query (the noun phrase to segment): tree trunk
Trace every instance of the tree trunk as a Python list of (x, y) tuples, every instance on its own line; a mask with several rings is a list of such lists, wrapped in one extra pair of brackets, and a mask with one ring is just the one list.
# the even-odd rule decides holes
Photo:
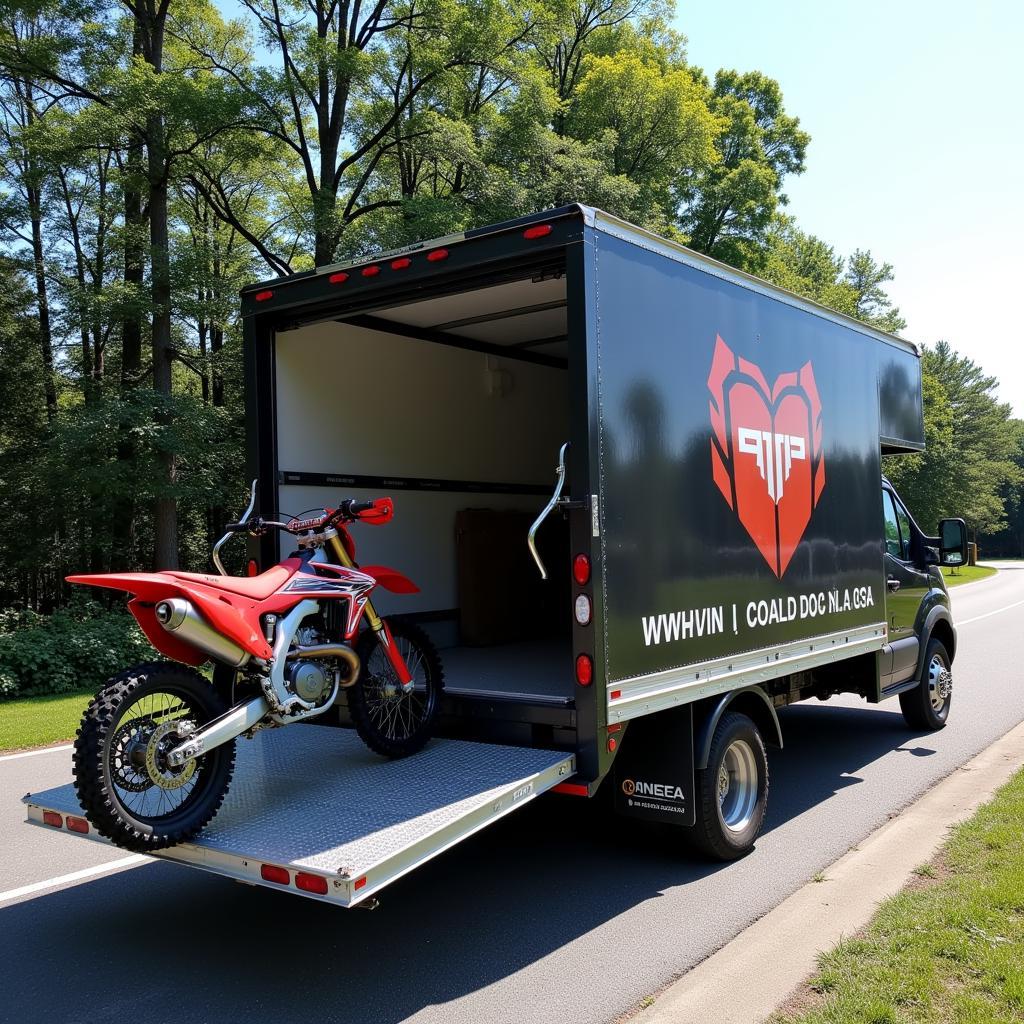
[[(141, 139), (136, 136), (129, 141), (125, 170), (123, 193), (125, 229), (124, 236), (124, 283), (129, 294), (141, 294), (144, 281), (145, 259), (141, 238), (146, 226), (140, 187), (143, 171), (143, 147)], [(131, 470), (136, 454), (127, 417), (122, 417), (118, 427), (117, 458), (121, 485), (112, 503), (112, 541), (111, 564), (114, 571), (124, 571), (134, 566), (134, 525), (136, 501), (129, 482), (132, 477)], [(120, 393), (122, 403), (134, 404), (137, 398), (142, 368), (142, 325), (139, 315), (129, 313), (121, 323), (122, 351)]]
[(44, 373), (44, 391), (48, 421), (52, 423), (57, 413), (57, 401), (54, 374), (52, 335), (44, 261), (44, 252), (42, 239), (41, 202), (40, 190), (33, 186), (27, 189), (30, 211), (34, 272), (39, 320), (39, 341)]

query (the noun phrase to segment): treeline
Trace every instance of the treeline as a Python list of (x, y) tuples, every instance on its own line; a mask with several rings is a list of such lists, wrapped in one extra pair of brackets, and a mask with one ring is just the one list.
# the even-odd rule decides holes
[[(720, 71), (712, 77), (690, 64), (665, 0), (402, 0), (242, 0), (234, 20), (200, 0), (0, 0), (0, 598), (44, 611), (65, 601), (67, 571), (157, 567), (207, 568), (210, 543), (244, 491), (237, 291), (242, 284), (577, 200), (601, 207), (890, 331), (904, 326), (884, 291), (893, 269), (861, 250), (845, 259), (785, 216), (785, 179), (804, 170), (809, 138), (785, 105), (778, 84), (759, 72)], [(997, 529), (1019, 502), (1021, 431), (992, 397), (992, 382), (946, 349), (928, 356), (929, 453), (891, 468), (928, 527), (932, 515), (963, 509), (977, 530)]]

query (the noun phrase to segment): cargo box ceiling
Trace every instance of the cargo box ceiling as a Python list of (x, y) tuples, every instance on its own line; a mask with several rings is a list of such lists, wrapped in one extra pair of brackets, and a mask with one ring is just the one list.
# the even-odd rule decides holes
[(483, 288), (473, 292), (437, 297), (387, 308), (345, 320), (378, 330), (392, 330), (405, 336), (419, 336), (424, 340), (456, 345), (477, 342), (505, 349), (510, 356), (536, 354), (563, 359), (567, 357), (565, 283), (561, 277), (549, 277), (538, 280), (531, 278)]

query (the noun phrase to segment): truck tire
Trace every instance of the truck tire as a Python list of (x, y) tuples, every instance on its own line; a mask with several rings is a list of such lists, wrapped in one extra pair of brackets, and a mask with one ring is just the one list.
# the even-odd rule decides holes
[(707, 768), (696, 772), (695, 788), (696, 822), (689, 834), (690, 843), (703, 854), (721, 861), (735, 860), (750, 852), (760, 831), (766, 810), (768, 790), (768, 767), (764, 741), (755, 723), (746, 715), (728, 711), (720, 719), (712, 739)]
[(916, 687), (899, 695), (901, 710), (908, 726), (916, 731), (936, 731), (944, 728), (948, 719), (952, 696), (952, 684), (951, 663), (947, 652), (940, 640), (932, 638), (929, 642), (925, 657), (923, 677)]
[(226, 795), (234, 767), (234, 740), (174, 769), (161, 759), (178, 741), (173, 724), (186, 717), (199, 728), (228, 709), (209, 682), (194, 669), (170, 661), (137, 665), (112, 678), (98, 693), (86, 710), (74, 744), (73, 763), (74, 786), (85, 815), (99, 833), (123, 848), (146, 853), (190, 840), (213, 818)]

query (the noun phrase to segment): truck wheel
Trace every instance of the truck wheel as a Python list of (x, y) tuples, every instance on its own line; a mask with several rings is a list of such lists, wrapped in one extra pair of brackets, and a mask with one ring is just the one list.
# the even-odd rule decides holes
[(180, 742), (178, 727), (187, 721), (200, 728), (227, 709), (209, 682), (195, 670), (170, 661), (138, 665), (112, 678), (87, 707), (74, 744), (73, 761), (74, 785), (80, 804), (98, 832), (124, 848), (145, 853), (192, 839), (214, 816), (226, 795), (234, 765), (234, 741), (226, 743), (176, 768), (166, 762), (166, 753)]
[(924, 675), (918, 686), (899, 695), (901, 710), (908, 726), (917, 731), (937, 731), (946, 725), (951, 705), (952, 691), (951, 663), (944, 645), (938, 639), (930, 639), (926, 654)]
[(736, 860), (751, 851), (762, 824), (766, 809), (768, 789), (768, 766), (764, 743), (758, 728), (750, 718), (742, 714), (731, 712), (723, 715), (716, 728), (712, 741), (707, 768), (696, 772), (696, 823), (689, 833), (692, 844), (704, 854), (722, 861)]

